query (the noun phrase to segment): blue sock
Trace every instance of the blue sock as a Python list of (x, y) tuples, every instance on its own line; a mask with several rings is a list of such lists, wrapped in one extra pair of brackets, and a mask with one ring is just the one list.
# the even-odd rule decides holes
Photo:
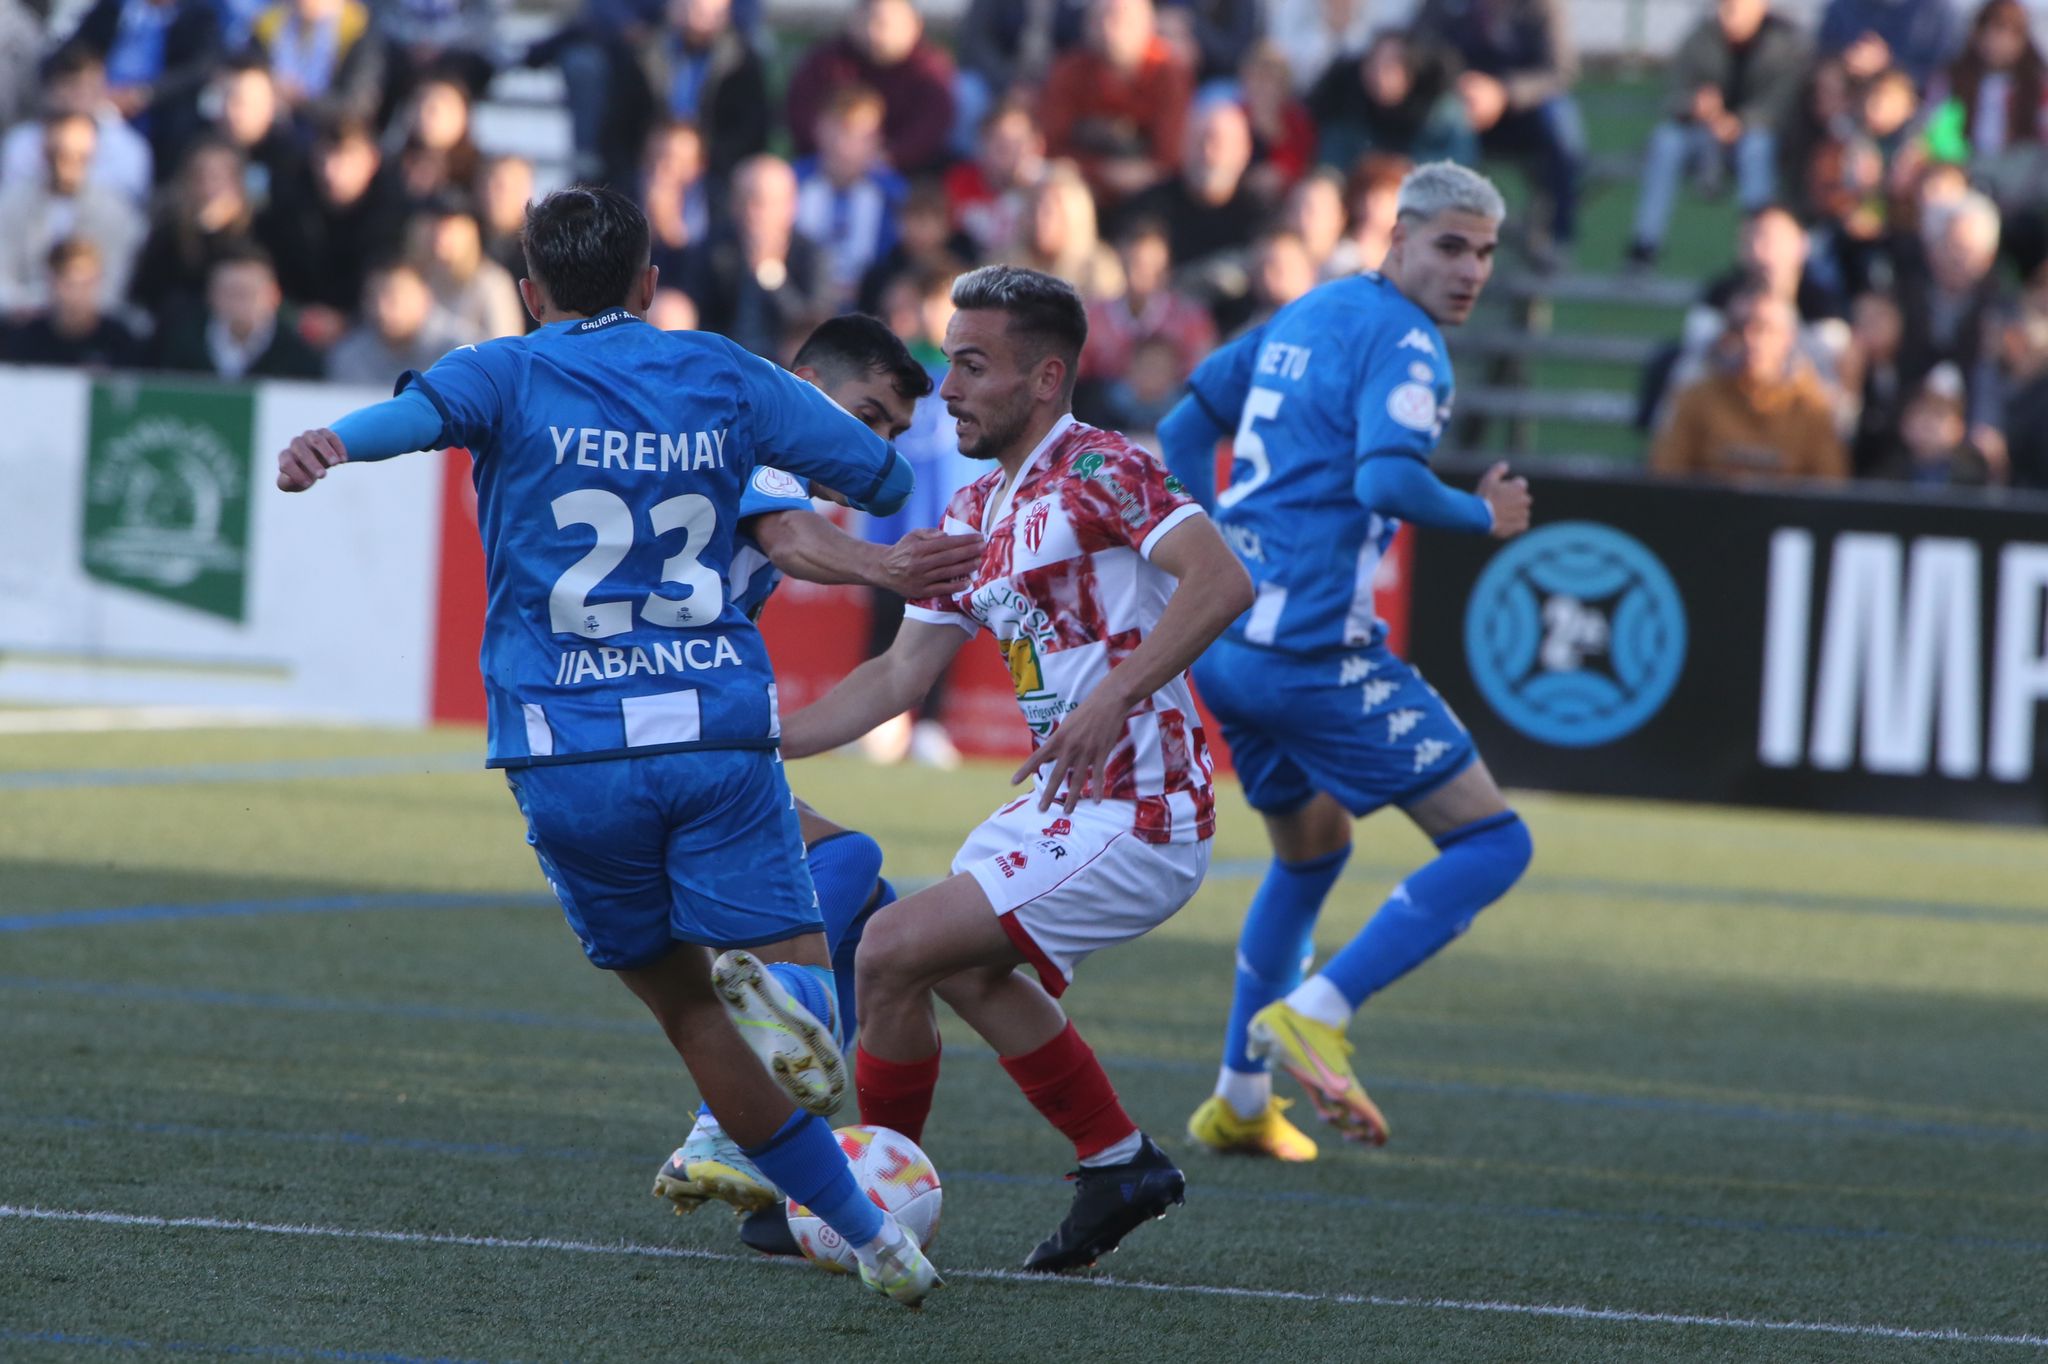
[(879, 910), (896, 901), (898, 896), (892, 884), (885, 878), (880, 878), (873, 902), (857, 915), (833, 950), (833, 963), (839, 999), (841, 1047), (852, 1047), (858, 1030), (855, 965), (857, 952), (867, 923)]
[(1239, 939), (1235, 990), (1226, 1039), (1225, 1066), (1240, 1072), (1255, 1073), (1266, 1071), (1265, 1060), (1254, 1060), (1246, 1054), (1246, 1032), (1251, 1016), (1298, 985), (1312, 951), (1312, 932), (1322, 904), (1350, 858), (1350, 844), (1314, 861), (1290, 864), (1274, 858), (1252, 901)]
[(798, 1109), (762, 1147), (744, 1149), (766, 1177), (791, 1198), (820, 1217), (856, 1248), (872, 1242), (882, 1229), (884, 1213), (862, 1193), (830, 1128), (817, 1116)]
[(1474, 916), (1513, 886), (1531, 861), (1532, 843), (1527, 827), (1512, 810), (1459, 828), (1437, 840), (1440, 855), (1399, 885), (1360, 933), (1323, 966), (1320, 972), (1355, 1009), (1367, 998), (1421, 964), (1466, 930)]
[(882, 850), (875, 840), (864, 833), (848, 832), (830, 836), (810, 846), (807, 852), (808, 865), (816, 889), (828, 948), (837, 960), (838, 948), (873, 897), (883, 860)]
[(837, 993), (834, 971), (829, 968), (777, 962), (766, 964), (766, 968), (780, 984), (836, 1035), (838, 1025), (836, 1015)]

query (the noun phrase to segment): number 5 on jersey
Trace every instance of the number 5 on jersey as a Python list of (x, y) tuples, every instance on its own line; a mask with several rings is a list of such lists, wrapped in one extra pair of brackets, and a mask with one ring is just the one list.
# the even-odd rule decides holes
[[(1252, 493), (1270, 477), (1272, 469), (1262, 438), (1254, 428), (1255, 421), (1277, 417), (1285, 394), (1269, 388), (1251, 387), (1247, 393), (1242, 410), (1240, 424), (1233, 440), (1232, 452), (1234, 463), (1231, 483), (1216, 498), (1218, 510), (1227, 510)], [(1241, 479), (1236, 476), (1235, 462), (1250, 466), (1247, 475)]]
[[(632, 510), (621, 496), (603, 489), (581, 489), (558, 496), (551, 504), (558, 529), (587, 524), (597, 532), (596, 544), (557, 579), (549, 598), (551, 630), (587, 639), (608, 638), (634, 629), (634, 606), (630, 601), (589, 602), (588, 594), (621, 564), (631, 550), (635, 537)], [(716, 528), (716, 509), (708, 497), (686, 493), (658, 503), (648, 510), (650, 529), (656, 538), (680, 529), (685, 536), (682, 548), (662, 564), (660, 582), (678, 584), (688, 590), (681, 600), (653, 592), (639, 605), (639, 618), (656, 627), (683, 629), (707, 627), (718, 619), (725, 604), (721, 574), (698, 560)]]

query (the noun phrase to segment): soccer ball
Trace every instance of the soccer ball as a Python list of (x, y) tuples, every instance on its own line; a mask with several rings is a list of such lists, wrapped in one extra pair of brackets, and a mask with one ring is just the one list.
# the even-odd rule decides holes
[[(855, 1124), (835, 1130), (834, 1135), (846, 1157), (857, 1185), (876, 1205), (893, 1216), (920, 1248), (928, 1248), (938, 1231), (942, 1199), (940, 1180), (932, 1163), (914, 1141), (890, 1128)], [(790, 1198), (786, 1208), (791, 1231), (806, 1258), (832, 1273), (858, 1273), (857, 1256), (841, 1236), (810, 1210)]]

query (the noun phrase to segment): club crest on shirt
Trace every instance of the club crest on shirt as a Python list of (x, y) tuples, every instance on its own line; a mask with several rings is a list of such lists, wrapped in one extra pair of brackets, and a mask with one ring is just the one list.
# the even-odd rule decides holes
[(1042, 546), (1046, 528), (1050, 518), (1050, 508), (1046, 502), (1041, 501), (1032, 506), (1024, 520), (1021, 533), (1024, 544), (1030, 553), (1037, 554)]

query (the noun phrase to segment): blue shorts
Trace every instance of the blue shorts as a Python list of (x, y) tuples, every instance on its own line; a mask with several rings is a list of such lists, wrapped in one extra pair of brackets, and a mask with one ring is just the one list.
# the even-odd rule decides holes
[(762, 945), (823, 929), (794, 806), (778, 753), (761, 750), (711, 750), (510, 769), (506, 778), (528, 824), (528, 840), (590, 962), (606, 970), (650, 966), (681, 941), (719, 949)]
[(1263, 814), (1285, 814), (1307, 803), (1318, 792), (1328, 792), (1356, 818), (1390, 804), (1410, 804), (1463, 772), (1477, 757), (1470, 736), (1442, 699), (1414, 669), (1383, 646), (1309, 656), (1292, 655), (1223, 639), (1214, 644), (1191, 669), (1202, 697), (1216, 717), (1249, 803)]

